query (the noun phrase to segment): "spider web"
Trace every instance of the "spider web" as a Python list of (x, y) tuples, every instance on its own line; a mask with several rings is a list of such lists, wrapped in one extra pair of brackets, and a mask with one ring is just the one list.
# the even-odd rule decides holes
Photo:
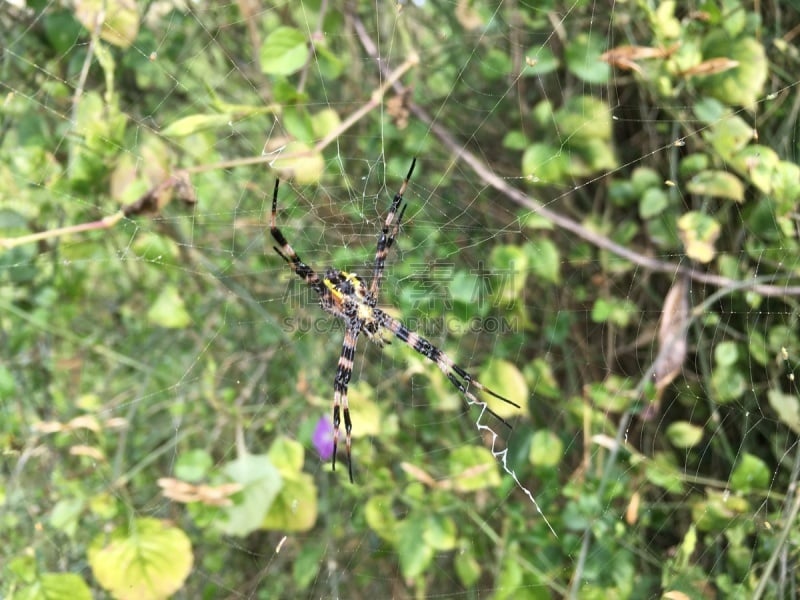
[[(179, 590), (187, 597), (659, 597), (795, 597), (800, 414), (794, 376), (798, 354), (798, 287), (795, 36), (800, 20), (792, 9), (750, 7), (733, 0), (682, 7), (574, 2), (562, 8), (549, 3), (357, 4), (305, 1), (270, 5), (154, 2), (80, 2), (0, 2), (3, 56), (0, 162), (3, 466), (0, 500), (2, 591), (7, 596), (57, 588), (119, 597), (147, 578), (139, 597), (163, 597)], [(281, 177), (278, 224), (297, 253), (320, 273), (330, 266), (370, 276), (378, 231), (413, 156), (419, 161), (405, 193), (408, 209), (386, 267), (380, 304), (491, 389), (523, 405), (520, 412), (489, 404), (512, 428), (463, 399), (434, 365), (397, 340), (381, 349), (360, 340), (350, 387), (356, 484), (350, 486), (343, 463), (332, 475), (326, 452), (333, 378), (344, 331), (272, 250), (268, 230), (274, 177)], [(121, 567), (111, 539), (141, 554), (142, 567)]]

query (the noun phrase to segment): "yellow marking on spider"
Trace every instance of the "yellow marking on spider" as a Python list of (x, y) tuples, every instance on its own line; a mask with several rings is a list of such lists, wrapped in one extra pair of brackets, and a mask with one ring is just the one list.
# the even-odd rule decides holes
[(361, 279), (356, 275), (352, 273), (344, 271), (341, 271), (342, 275), (346, 278), (345, 279), (356, 285), (361, 284)]
[(330, 279), (324, 277), (323, 281), (324, 285), (328, 288), (333, 296), (340, 301), (344, 298), (343, 294), (335, 285)]

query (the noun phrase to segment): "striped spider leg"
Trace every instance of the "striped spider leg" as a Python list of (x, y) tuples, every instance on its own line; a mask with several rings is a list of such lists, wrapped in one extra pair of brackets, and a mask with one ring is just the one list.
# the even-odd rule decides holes
[[(370, 292), (373, 298), (377, 299), (380, 292), (380, 288), (383, 275), (386, 258), (398, 232), (407, 204), (403, 203), (402, 207), (400, 206), (403, 201), (403, 196), (414, 170), (416, 162), (416, 158), (414, 158), (407, 174), (399, 190), (394, 197), (377, 243), (373, 277), (370, 287)], [(394, 218), (399, 208), (400, 212), (395, 223)]]
[(353, 281), (361, 282), (353, 275), (334, 269), (328, 269), (322, 278), (298, 256), (277, 226), (277, 203), (279, 180), (276, 180), (273, 197), (270, 230), (271, 235), (280, 247), (274, 246), (274, 250), (285, 260), (292, 270), (296, 274), (318, 294), (322, 309), (346, 321), (346, 331), (334, 381), (333, 423), (334, 427), (333, 448), (333, 470), (335, 470), (339, 431), (342, 411), (344, 416), (349, 477), (353, 481), (351, 456), (351, 437), (352, 425), (347, 398), (348, 384), (351, 377), (356, 343), (363, 324), (359, 318), (357, 306), (346, 296), (353, 293)]
[(359, 335), (363, 331), (370, 340), (379, 345), (384, 343), (383, 330), (387, 330), (414, 350), (437, 365), (456, 389), (472, 404), (479, 404), (507, 426), (507, 422), (476, 397), (473, 391), (486, 393), (518, 408), (517, 404), (499, 395), (483, 385), (435, 346), (377, 307), (377, 299), (383, 275), (386, 257), (397, 235), (406, 206), (403, 202), (403, 196), (416, 163), (414, 159), (403, 183), (394, 197), (378, 240), (372, 281), (369, 287), (356, 274), (329, 267), (322, 277), (300, 259), (277, 226), (277, 201), (279, 181), (276, 181), (272, 205), (270, 232), (277, 245), (273, 248), (287, 263), (294, 273), (318, 294), (321, 309), (345, 321), (345, 334), (334, 380), (333, 419), (334, 428), (332, 466), (335, 471), (340, 424), (343, 415), (345, 428), (345, 439), (349, 478), (353, 482), (351, 451), (351, 438), (352, 426), (347, 397), (348, 386), (352, 373), (355, 351)]
[(487, 404), (476, 397), (472, 389), (492, 396), (516, 408), (521, 408), (518, 404), (498, 394), (479, 382), (469, 373), (458, 365), (446, 354), (429, 341), (410, 330), (401, 322), (379, 309), (375, 309), (376, 317), (381, 326), (389, 330), (395, 337), (438, 366), (452, 384), (467, 400), (468, 404), (478, 404), (507, 427), (511, 428), (510, 424), (493, 410)]

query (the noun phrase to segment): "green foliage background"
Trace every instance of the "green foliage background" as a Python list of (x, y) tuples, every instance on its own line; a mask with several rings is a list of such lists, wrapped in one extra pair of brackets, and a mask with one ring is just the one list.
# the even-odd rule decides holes
[[(798, 12), (778, 3), (711, 2), (517, 3), (240, 2), (181, 5), (108, 1), (1, 5), (0, 124), (0, 594), (9, 598), (427, 597), (506, 598), (797, 597), (800, 407), (793, 374), (800, 359), (797, 128)], [(410, 208), (388, 268), (383, 301), (412, 323), (448, 322), (448, 331), (427, 334), (488, 385), (526, 405), (515, 420), (507, 458), (555, 531), (488, 452), (462, 402), (438, 370), (397, 342), (381, 351), (362, 342), (351, 388), (357, 485), (316, 457), (311, 432), (330, 411), (331, 381), (342, 338), (271, 249), (267, 231), (273, 180), (280, 175), (281, 226), (298, 253), (318, 268), (368, 266), (382, 217), (413, 156), (420, 160), (406, 194)], [(175, 174), (190, 181), (197, 203), (181, 203), (159, 185)], [(159, 211), (118, 213), (142, 197), (159, 200)], [(476, 322), (514, 324), (502, 335), (469, 327)], [(86, 223), (85, 231), (66, 234), (61, 228)]]

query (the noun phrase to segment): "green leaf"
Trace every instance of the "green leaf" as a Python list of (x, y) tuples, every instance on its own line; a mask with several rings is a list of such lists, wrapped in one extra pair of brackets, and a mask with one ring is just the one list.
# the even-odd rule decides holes
[[(52, 46), (52, 50), (61, 55), (67, 55), (70, 51), (74, 51), (75, 41), (85, 35), (84, 31), (73, 16), (72, 11), (62, 10), (52, 11), (42, 10), (39, 17), (43, 26), (44, 36), (47, 42)], [(91, 31), (95, 30), (92, 26)]]
[(537, 184), (552, 184), (562, 182), (568, 172), (569, 158), (560, 149), (545, 143), (536, 143), (529, 146), (523, 153), (521, 169), (523, 174), (530, 181)]
[(511, 304), (521, 299), (521, 294), (525, 287), (526, 278), (528, 271), (528, 257), (525, 251), (521, 246), (509, 244), (499, 244), (492, 249), (489, 260), (494, 286), (494, 295), (497, 302)]
[(162, 130), (161, 134), (167, 137), (171, 137), (175, 138), (188, 136), (203, 131), (210, 129), (215, 129), (221, 127), (229, 127), (232, 120), (232, 115), (228, 114), (195, 114), (176, 120)]
[(551, 49), (547, 46), (538, 46), (529, 49), (525, 56), (526, 61), (526, 65), (522, 70), (521, 75), (528, 77), (540, 76), (555, 71), (559, 65), (558, 59)]
[(297, 29), (289, 27), (277, 27), (264, 41), (261, 48), (260, 59), (262, 71), (267, 74), (288, 76), (298, 71), (307, 63), (309, 52), (308, 42), (305, 35)]
[(745, 393), (747, 386), (747, 381), (742, 372), (734, 367), (730, 368), (719, 367), (712, 373), (711, 380), (712, 388), (714, 392), (714, 400), (721, 404), (731, 402), (738, 399)]
[[(557, 284), (560, 283), (560, 277), (561, 259), (559, 249), (552, 240), (544, 238), (540, 238), (531, 241), (526, 247), (528, 259), (525, 264), (530, 263), (530, 270), (538, 277), (542, 280)], [(524, 284), (524, 273), (519, 275)]]
[(721, 171), (710, 170), (699, 173), (690, 180), (687, 184), (687, 190), (693, 194), (730, 199), (740, 203), (744, 201), (744, 186), (739, 178), (732, 173)]
[(158, 297), (147, 312), (147, 318), (149, 322), (158, 326), (168, 328), (184, 328), (191, 324), (192, 320), (185, 308), (185, 305), (177, 290), (174, 286), (168, 285), (163, 288)]
[(702, 263), (708, 263), (714, 258), (715, 252), (714, 243), (720, 234), (721, 228), (718, 222), (710, 216), (696, 211), (691, 211), (681, 216), (677, 222), (680, 237), (684, 245), (686, 253), (689, 257)]
[(787, 211), (793, 210), (796, 202), (800, 197), (800, 166), (792, 162), (785, 161), (781, 161), (776, 165), (774, 174), (771, 180), (773, 190), (777, 202), (782, 206), (787, 204)]
[(144, 231), (141, 234), (136, 236), (131, 248), (139, 257), (147, 261), (160, 262), (171, 259), (179, 255), (179, 249), (173, 240), (162, 235), (150, 232)]
[(91, 590), (84, 580), (79, 575), (72, 573), (43, 573), (34, 584), (21, 589), (10, 597), (16, 600), (92, 600)]
[(758, 144), (750, 144), (733, 155), (729, 160), (732, 166), (750, 182), (765, 194), (770, 194), (777, 182), (776, 175), (782, 162), (774, 149)]
[(429, 545), (435, 550), (442, 552), (451, 550), (456, 547), (457, 539), (457, 530), (456, 525), (451, 517), (439, 515), (432, 515), (428, 517), (428, 522), (425, 529), (424, 538), (425, 543)]
[(35, 557), (28, 554), (23, 554), (12, 558), (4, 565), (8, 573), (12, 574), (20, 580), (26, 583), (31, 583), (35, 582), (38, 575), (37, 566)]
[(337, 129), (341, 125), (341, 120), (338, 114), (335, 110), (328, 108), (320, 111), (311, 117), (311, 123), (314, 135), (318, 139), (322, 139)]
[(94, 577), (102, 587), (121, 600), (150, 600), (165, 599), (181, 588), (192, 567), (193, 558), (190, 540), (181, 529), (169, 526), (159, 520), (151, 518), (139, 518), (134, 520), (130, 527), (118, 527), (109, 534), (100, 534), (93, 541), (88, 551), (88, 558)]
[(611, 139), (612, 129), (611, 110), (608, 104), (604, 101), (591, 96), (575, 96), (569, 98), (555, 114), (555, 119), (559, 135), (563, 138), (567, 138), (570, 146), (578, 144), (602, 141), (607, 142)]
[(316, 522), (318, 511), (318, 492), (311, 475), (307, 473), (297, 472), (283, 476), (281, 490), (270, 506), (267, 514), (260, 526), (264, 529), (291, 532), (306, 531), (312, 529)]
[(675, 16), (676, 1), (672, 0), (664, 1), (658, 3), (654, 14), (652, 15), (650, 24), (653, 28), (657, 38), (661, 40), (668, 39), (666, 40), (677, 38), (681, 33), (681, 20)]
[(777, 414), (781, 421), (796, 433), (800, 434), (800, 402), (795, 395), (787, 394), (775, 389), (770, 389), (767, 394), (769, 403), (772, 408)]
[(708, 490), (706, 500), (695, 503), (692, 507), (692, 519), (700, 531), (726, 531), (733, 526), (736, 520), (749, 513), (751, 509), (746, 499), (733, 494)]
[(390, 543), (394, 543), (397, 538), (397, 529), (398, 521), (393, 511), (392, 502), (392, 497), (388, 495), (377, 495), (369, 498), (364, 508), (365, 519), (369, 527), (380, 537)]
[(631, 393), (629, 380), (615, 375), (611, 375), (606, 380), (601, 383), (593, 383), (588, 385), (588, 394), (593, 404), (604, 411), (621, 412), (627, 409), (630, 405), (633, 399)]
[(674, 465), (666, 454), (657, 453), (652, 460), (648, 461), (645, 470), (645, 475), (648, 481), (672, 493), (679, 494), (683, 494), (683, 483), (679, 471)]
[(739, 354), (738, 349), (738, 343), (731, 341), (725, 341), (718, 343), (714, 350), (715, 361), (719, 367), (730, 367), (734, 365), (738, 359)]
[(397, 527), (397, 541), (396, 545), (402, 574), (405, 579), (414, 579), (423, 573), (431, 563), (434, 556), (434, 548), (424, 542), (424, 535), (428, 520), (424, 514), (412, 513), (409, 517), (399, 523)]
[(283, 476), (285, 475), (297, 472), (301, 472), (304, 461), (304, 450), (303, 445), (293, 439), (283, 436), (279, 436), (272, 444), (269, 449), (267, 455), (272, 465), (276, 465)]
[(311, 118), (305, 106), (292, 105), (284, 108), (282, 123), (287, 132), (298, 141), (309, 145), (313, 144), (315, 137)]
[(686, 421), (678, 421), (671, 424), (666, 430), (667, 436), (671, 444), (678, 448), (685, 449), (693, 447), (697, 445), (701, 442), (703, 435), (703, 428), (692, 424)]
[(486, 387), (520, 406), (519, 409), (491, 396), (484, 395), (481, 399), (487, 402), (488, 406), (497, 414), (505, 418), (519, 414), (520, 410), (525, 413), (528, 409), (529, 388), (523, 375), (515, 364), (501, 359), (491, 359), (481, 373), (479, 381)]
[(617, 167), (617, 162), (612, 145), (609, 140), (592, 137), (584, 140), (581, 133), (570, 139), (569, 147), (571, 155), (569, 166), (569, 173), (576, 177), (586, 177), (598, 172), (611, 170)]
[(199, 482), (206, 478), (214, 463), (212, 456), (205, 449), (195, 449), (180, 453), (175, 466), (175, 476), (183, 481), (194, 482)]
[[(730, 116), (721, 121), (712, 124), (709, 131), (703, 136), (724, 160), (729, 161), (752, 142), (754, 133), (753, 127), (750, 125), (739, 116)], [(739, 172), (743, 172), (740, 168)]]
[(483, 57), (479, 64), (479, 69), (482, 77), (489, 81), (494, 81), (506, 77), (512, 68), (512, 64), (510, 56), (505, 52), (495, 47), (490, 47), (489, 51)]
[[(697, 102), (693, 105), (692, 109), (696, 118), (704, 124), (709, 125), (719, 122), (726, 123), (722, 119), (729, 120), (725, 117), (729, 117), (731, 112), (729, 108), (719, 101), (713, 98), (704, 96), (699, 98)], [(733, 117), (733, 120), (737, 120), (741, 123), (746, 124), (740, 117)]]
[(669, 196), (665, 191), (659, 188), (649, 188), (641, 197), (639, 205), (639, 214), (642, 219), (650, 219), (662, 213), (669, 205)]
[(554, 433), (548, 430), (539, 430), (533, 434), (528, 458), (531, 464), (538, 466), (553, 467), (557, 466), (563, 459), (563, 443), (559, 437)]
[(588, 83), (600, 84), (608, 81), (611, 72), (608, 64), (600, 59), (601, 54), (605, 51), (606, 41), (604, 37), (587, 34), (579, 34), (572, 40), (568, 41), (565, 51), (565, 56), (567, 68), (578, 77)]
[(472, 551), (467, 548), (456, 553), (454, 560), (454, 566), (458, 577), (463, 586), (470, 587), (474, 585), (480, 577), (481, 573), (481, 565), (476, 559)]
[[(476, 273), (471, 273), (463, 270), (459, 270), (454, 273), (448, 285), (448, 289), (450, 296), (454, 302), (460, 303), (466, 305), (471, 305), (480, 304), (479, 300), (481, 296), (481, 283), (479, 277)], [(479, 305), (477, 309), (480, 313), (481, 308)]]
[(709, 169), (710, 160), (709, 155), (702, 153), (696, 152), (684, 157), (681, 161), (679, 167), (679, 172), (680, 176), (683, 180), (687, 180), (695, 175)]
[(698, 88), (707, 94), (729, 105), (751, 106), (762, 96), (768, 73), (768, 64), (764, 46), (757, 40), (751, 37), (735, 38), (720, 30), (714, 30), (709, 33), (704, 41), (702, 50), (704, 60), (718, 57), (738, 61), (739, 65), (732, 69), (716, 74), (697, 78)]
[(300, 545), (298, 553), (292, 562), (292, 572), (293, 578), (298, 587), (303, 590), (307, 588), (318, 576), (320, 570), (325, 563), (323, 559), (327, 548), (324, 544), (318, 544), (304, 543)]
[(651, 168), (647, 167), (639, 167), (634, 170), (631, 176), (631, 182), (634, 188), (634, 193), (638, 195), (644, 194), (651, 188), (662, 188), (664, 184), (663, 178), (658, 172)]
[(53, 508), (49, 518), (50, 523), (54, 528), (63, 532), (70, 537), (74, 537), (78, 527), (80, 517), (86, 505), (85, 499), (81, 497), (75, 498), (66, 498), (58, 501)]
[(280, 155), (272, 162), (272, 166), (284, 179), (293, 178), (298, 185), (309, 185), (320, 181), (324, 168), (324, 159), (322, 154), (309, 145), (294, 140), (284, 146)]
[(267, 455), (258, 455), (246, 454), (224, 466), (223, 471), (233, 482), (242, 484), (243, 490), (238, 494), (242, 497), (232, 506), (225, 508), (226, 520), (217, 522), (217, 526), (228, 535), (244, 536), (260, 528), (271, 506), (284, 484), (278, 470), (271, 462)]
[(449, 470), (455, 489), (461, 492), (469, 492), (487, 488), (500, 486), (501, 481), (495, 459), (489, 449), (478, 446), (461, 446), (450, 453)]
[(638, 308), (631, 300), (615, 298), (598, 298), (594, 303), (591, 316), (593, 321), (598, 323), (609, 322), (622, 327), (628, 326), (639, 313)]
[(100, 38), (108, 43), (125, 49), (134, 42), (139, 30), (140, 17), (137, 11), (137, 3), (124, 0), (75, 0), (75, 16), (90, 33), (96, 31), (100, 17), (103, 19), (100, 29)]
[(554, 399), (561, 398), (562, 392), (557, 380), (549, 363), (543, 358), (537, 358), (530, 362), (525, 373), (529, 375), (528, 379), (532, 381), (532, 392), (534, 396), (542, 396)]
[(750, 354), (756, 362), (765, 367), (769, 359), (769, 353), (766, 341), (766, 339), (763, 334), (755, 330), (752, 330), (749, 336), (748, 347)]
[(520, 219), (521, 225), (526, 228), (534, 230), (552, 230), (555, 228), (552, 222), (538, 213), (533, 211), (525, 213)]
[(771, 475), (770, 471), (765, 462), (760, 458), (745, 451), (742, 455), (730, 478), (730, 484), (732, 489), (739, 492), (746, 493), (756, 490), (768, 490)]
[(318, 44), (315, 48), (315, 65), (319, 72), (322, 78), (329, 80), (337, 79), (343, 71), (346, 63), (340, 59), (339, 55), (333, 52), (325, 46)]
[[(523, 574), (522, 567), (516, 557), (519, 551), (519, 546), (515, 543), (511, 543), (508, 548), (508, 552), (504, 554), (499, 574), (498, 574), (494, 592), (492, 596), (492, 600), (515, 600), (521, 597), (520, 590), (523, 589)], [(524, 598), (532, 600), (541, 600), (532, 593), (525, 593)]]
[[(673, 558), (668, 563), (670, 571), (679, 573), (684, 572), (691, 564), (691, 559), (695, 552), (697, 545), (697, 532), (695, 526), (691, 525), (687, 531)], [(680, 599), (683, 596), (673, 596)], [(674, 581), (671, 586), (675, 585)]]
[[(529, 145), (529, 141), (526, 135), (521, 130), (510, 130), (505, 135), (502, 143), (503, 147), (508, 149), (522, 151)], [(24, 227), (25, 223), (23, 220), (22, 224)]]

